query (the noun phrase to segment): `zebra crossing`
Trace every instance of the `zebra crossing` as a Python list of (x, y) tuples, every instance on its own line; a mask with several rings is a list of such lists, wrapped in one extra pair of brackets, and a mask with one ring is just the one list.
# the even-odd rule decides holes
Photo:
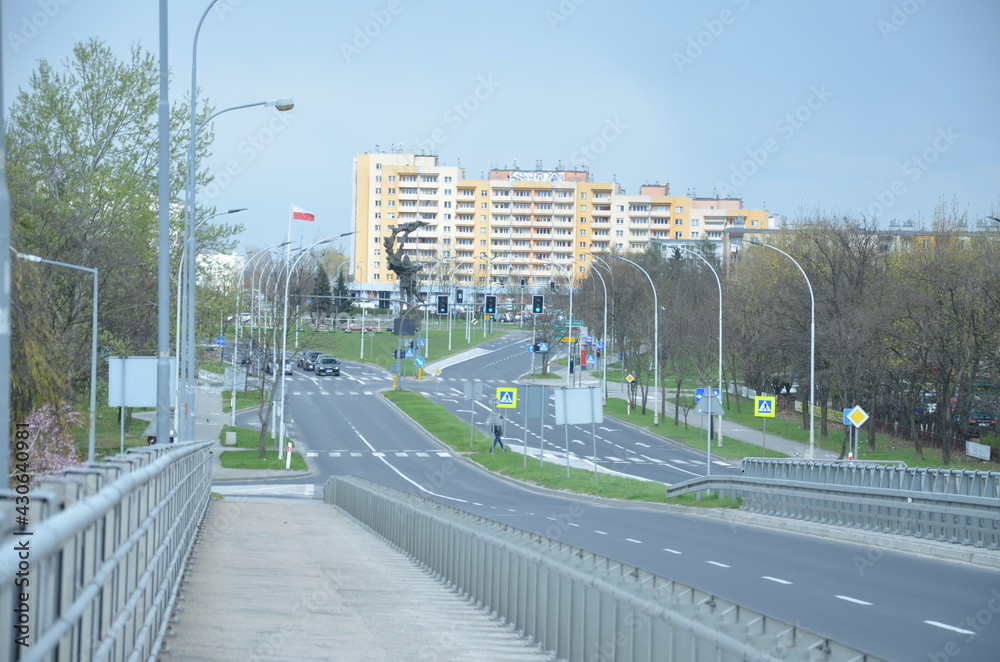
[(344, 458), (348, 457), (355, 458), (369, 457), (374, 458), (397, 457), (403, 458), (408, 457), (431, 458), (431, 457), (444, 458), (456, 457), (458, 454), (453, 452), (436, 450), (420, 451), (415, 450), (393, 451), (357, 451), (336, 450), (332, 451), (306, 451), (305, 457), (319, 457), (321, 454), (331, 458)]

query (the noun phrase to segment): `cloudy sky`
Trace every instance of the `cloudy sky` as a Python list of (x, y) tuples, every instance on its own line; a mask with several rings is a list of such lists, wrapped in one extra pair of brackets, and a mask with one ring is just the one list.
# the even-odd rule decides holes
[[(616, 180), (631, 194), (643, 183), (669, 182), (673, 194), (739, 195), (750, 208), (763, 207), (792, 219), (812, 210), (927, 223), (940, 199), (956, 199), (973, 223), (1000, 212), (1000, 2), (988, 0), (842, 0), (838, 2), (534, 0), (471, 2), (467, 0), (361, 0), (354, 2), (311, 0), (217, 0), (205, 19), (199, 42), (198, 84), (218, 109), (291, 95), (297, 106), (288, 114), (258, 107), (226, 114), (215, 121), (216, 140), (207, 166), (219, 180), (201, 193), (220, 209), (246, 207), (241, 248), (284, 241), (291, 203), (316, 213), (316, 223), (297, 222), (292, 236), (307, 242), (350, 230), (352, 157), (359, 152), (396, 149), (439, 153), (442, 164), (464, 166), (469, 178), (482, 178), (491, 167), (588, 167), (597, 181)], [(98, 36), (123, 55), (133, 42), (159, 53), (157, 0), (3, 0), (3, 93), (8, 105), (42, 59), (63, 63), (75, 42)], [(209, 0), (170, 0), (168, 26), (173, 99), (190, 89), (192, 37)]]

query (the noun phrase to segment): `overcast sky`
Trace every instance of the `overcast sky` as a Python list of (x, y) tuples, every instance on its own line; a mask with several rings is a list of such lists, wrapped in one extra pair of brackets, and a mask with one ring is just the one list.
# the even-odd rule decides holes
[[(1000, 3), (995, 0), (842, 0), (838, 2), (727, 0), (696, 2), (582, 0), (428, 1), (217, 0), (200, 31), (197, 83), (218, 109), (286, 96), (295, 98), (295, 109), (279, 118), (273, 109), (255, 108), (228, 113), (215, 121), (216, 139), (207, 165), (220, 180), (204, 192), (218, 208), (248, 207), (239, 217), (246, 226), (240, 249), (284, 241), (291, 203), (316, 213), (316, 223), (295, 222), (293, 238), (308, 241), (350, 231), (352, 158), (356, 153), (393, 147), (438, 152), (443, 165), (463, 165), (469, 178), (484, 178), (491, 167), (589, 167), (596, 181), (616, 180), (631, 194), (643, 183), (669, 182), (672, 194), (739, 195), (748, 208), (765, 208), (793, 219), (806, 211), (877, 216), (882, 226), (893, 219), (928, 222), (940, 198), (956, 199), (974, 222), (1000, 212)], [(123, 55), (133, 42), (159, 53), (157, 0), (3, 0), (3, 93), (8, 105), (43, 57), (56, 65), (66, 60), (74, 42), (97, 36)], [(189, 91), (194, 28), (210, 0), (169, 1), (171, 99)]]

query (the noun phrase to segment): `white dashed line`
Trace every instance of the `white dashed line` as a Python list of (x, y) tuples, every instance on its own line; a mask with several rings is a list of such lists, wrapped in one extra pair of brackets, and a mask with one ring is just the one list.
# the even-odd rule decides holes
[(790, 585), (794, 583), (792, 582), (773, 577), (766, 576), (761, 577), (766, 580), (772, 581), (777, 583), (785, 585)]
[(730, 568), (731, 566), (718, 562), (712, 561), (707, 561), (708, 564), (714, 565), (718, 567), (726, 568)]
[(839, 599), (847, 601), (853, 603), (866, 606), (871, 606), (873, 603), (841, 595), (834, 596)]
[(664, 548), (663, 551), (665, 551), (669, 553), (678, 555), (682, 554), (682, 552), (668, 548)]
[(976, 633), (972, 631), (952, 626), (935, 621), (925, 620), (924, 623), (938, 627), (961, 634), (966, 635), (975, 635)]
[(608, 535), (606, 532), (598, 530), (593, 531), (597, 534), (602, 535)]
[(629, 538), (624, 539), (629, 542), (640, 544), (642, 544), (642, 542), (641, 541)]

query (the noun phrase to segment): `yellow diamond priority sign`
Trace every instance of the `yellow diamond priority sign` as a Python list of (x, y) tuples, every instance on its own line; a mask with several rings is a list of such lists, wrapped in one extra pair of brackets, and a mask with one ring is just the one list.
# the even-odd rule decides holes
[(847, 419), (857, 428), (859, 428), (868, 420), (869, 416), (860, 406), (856, 406), (846, 414)]

